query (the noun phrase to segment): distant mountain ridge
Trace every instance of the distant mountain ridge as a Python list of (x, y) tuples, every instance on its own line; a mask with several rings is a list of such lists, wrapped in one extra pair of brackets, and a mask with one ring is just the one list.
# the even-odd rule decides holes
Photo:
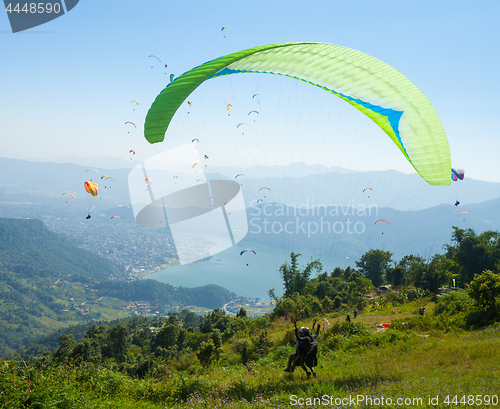
[[(445, 204), (452, 204), (458, 199), (463, 205), (484, 202), (500, 197), (500, 183), (487, 182), (466, 178), (462, 181), (453, 182), (448, 186), (429, 186), (418, 174), (405, 174), (394, 170), (366, 172), (358, 172), (336, 167), (328, 168), (322, 165), (307, 165), (303, 163), (295, 163), (284, 166), (256, 166), (248, 168), (244, 177), (238, 179), (247, 204), (263, 197), (259, 190), (262, 186), (268, 186), (271, 190), (266, 197), (268, 201), (284, 203), (290, 205), (303, 205), (310, 206), (314, 203), (326, 205), (337, 204), (362, 203), (366, 204), (375, 203), (380, 207), (388, 207), (400, 210), (419, 210)], [(79, 158), (85, 166), (67, 163), (34, 162), (5, 158), (0, 158), (0, 173), (4, 176), (0, 181), (0, 193), (3, 188), (27, 191), (63, 192), (68, 191), (78, 194), (87, 195), (83, 189), (83, 181), (90, 179), (98, 180), (101, 188), (107, 185), (99, 178), (108, 172), (116, 181), (106, 183), (114, 189), (108, 192), (123, 204), (129, 203), (128, 179), (129, 167), (137, 165), (137, 161), (127, 161), (117, 158), (102, 158), (104, 162), (118, 164), (123, 163), (124, 167), (117, 169), (98, 167), (93, 158)], [(214, 168), (206, 167), (205, 171), (208, 179), (233, 179), (242, 170), (230, 167)], [(96, 168), (102, 173), (85, 172), (91, 166)], [(362, 191), (369, 186), (373, 191)]]

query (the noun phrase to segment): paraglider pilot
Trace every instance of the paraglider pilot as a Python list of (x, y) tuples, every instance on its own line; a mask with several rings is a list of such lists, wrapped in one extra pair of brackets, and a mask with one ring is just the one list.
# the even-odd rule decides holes
[[(296, 352), (290, 355), (287, 368), (283, 371), (293, 373), (297, 365), (300, 366), (306, 373), (309, 379), (312, 373), (315, 378), (316, 374), (313, 367), (317, 365), (317, 344), (315, 340), (318, 336), (320, 329), (320, 324), (317, 325), (317, 329), (315, 334), (311, 334), (308, 327), (301, 327), (299, 331), (296, 325), (296, 320), (294, 320), (296, 341)], [(316, 323), (315, 319), (311, 330), (313, 330)], [(309, 368), (310, 372), (306, 369)]]
[(461, 203), (457, 200), (456, 199), (455, 206), (457, 206)]

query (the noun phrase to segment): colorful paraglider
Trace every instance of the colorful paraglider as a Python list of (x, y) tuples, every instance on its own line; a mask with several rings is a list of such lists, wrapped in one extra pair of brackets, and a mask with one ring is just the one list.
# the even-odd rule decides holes
[(452, 168), (452, 171), (451, 176), (453, 181), (463, 180), (464, 178), (464, 169), (458, 169)]
[(68, 192), (64, 192), (63, 194), (62, 192), (62, 195), (66, 195), (64, 194), (69, 195), (74, 198), (75, 196), (72, 194)]
[(387, 220), (385, 219), (380, 219), (376, 221), (375, 224), (375, 225), (379, 223), (380, 222), (385, 222), (389, 224), (391, 223)]
[(376, 123), (391, 139), (422, 178), (432, 185), (450, 185), (451, 162), (448, 141), (439, 117), (426, 97), (409, 79), (389, 65), (367, 54), (341, 46), (323, 43), (299, 42), (273, 44), (247, 49), (220, 57), (187, 71), (176, 79), (176, 87), (167, 87), (157, 96), (146, 117), (144, 135), (150, 143), (162, 142), (166, 131), (177, 109), (196, 88), (204, 82), (223, 75), (242, 73), (264, 73), (289, 77), (300, 80), (325, 90), (337, 96), (361, 111)]
[[(136, 127), (136, 125), (132, 122), (128, 121), (124, 123), (126, 124), (130, 124), (134, 126), (135, 129)], [(128, 133), (130, 133), (129, 131)]]
[[(157, 57), (153, 55), (149, 55), (151, 56), (148, 56), (148, 58), (154, 58), (157, 59), (161, 64), (161, 60)], [(153, 68), (153, 66), (150, 67)]]
[[(240, 253), (240, 256), (247, 252), (252, 252), (253, 254), (257, 254), (256, 253), (254, 250), (250, 249), (244, 249), (246, 250), (242, 250)], [(250, 264), (246, 264), (247, 266)]]
[(96, 197), (98, 194), (98, 184), (94, 182), (88, 181), (87, 181), (84, 183), (84, 187), (87, 193), (89, 193), (94, 197)]
[[(260, 115), (259, 114), (259, 112), (254, 110), (255, 111), (251, 111), (247, 114), (249, 115), (252, 114), (252, 113)], [(255, 119), (252, 121), (255, 122)]]

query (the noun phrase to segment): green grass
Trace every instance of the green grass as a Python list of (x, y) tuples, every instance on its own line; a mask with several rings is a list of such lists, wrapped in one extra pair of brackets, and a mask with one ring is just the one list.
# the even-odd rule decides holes
[[(418, 316), (416, 302), (399, 307), (390, 307), (382, 311), (361, 313), (356, 320), (369, 327), (357, 323), (346, 324), (342, 313), (337, 319), (329, 319), (333, 328), (320, 333), (319, 365), (315, 368), (319, 377), (308, 379), (300, 368), (293, 374), (284, 373), (288, 355), (294, 351), (287, 337), (291, 329), (291, 324), (282, 320), (273, 323), (269, 332), (273, 345), (269, 354), (245, 366), (230, 344), (226, 344), (221, 359), (208, 368), (202, 367), (195, 355), (187, 355), (181, 360), (167, 362), (157, 368), (154, 378), (134, 379), (116, 371), (112, 364), (97, 371), (89, 363), (79, 367), (48, 367), (41, 371), (21, 361), (0, 361), (0, 407), (22, 407), (59, 408), (118, 408), (122, 409), (176, 408), (260, 408), (313, 407), (378, 408), (495, 407), (474, 403), (458, 404), (462, 396), (483, 395), (499, 395), (500, 363), (497, 352), (500, 348), (500, 325), (473, 331), (426, 331), (398, 326), (376, 333), (369, 326), (391, 320), (421, 319), (423, 323), (427, 317)], [(451, 400), (458, 395), (457, 405), (444, 403), (447, 395)], [(336, 399), (344, 399), (344, 404), (328, 405)], [(350, 397), (356, 400), (356, 405), (345, 404)], [(384, 405), (366, 399), (384, 399)], [(311, 325), (304, 321), (297, 325)]]

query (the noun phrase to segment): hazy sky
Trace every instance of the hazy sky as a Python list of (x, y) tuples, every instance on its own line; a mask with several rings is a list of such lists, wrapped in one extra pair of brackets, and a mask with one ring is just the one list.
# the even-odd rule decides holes
[[(453, 166), (466, 169), (466, 177), (499, 182), (498, 162), (500, 117), (497, 113), (497, 99), (500, 92), (498, 77), (498, 51), (500, 2), (496, 1), (372, 1), (238, 1), (83, 0), (68, 14), (36, 28), (15, 34), (11, 32), (6, 13), (0, 12), (0, 157), (54, 159), (66, 156), (115, 156), (126, 159), (133, 148), (143, 159), (175, 144), (151, 147), (143, 138), (142, 129), (147, 109), (166, 84), (171, 73), (178, 75), (204, 62), (228, 53), (264, 44), (295, 41), (327, 42), (352, 48), (379, 58), (402, 72), (426, 94), (440, 117), (448, 136)], [(171, 132), (189, 141), (198, 135), (193, 124), (200, 120), (208, 133), (235, 132), (234, 121), (256, 106), (243, 93), (258, 90), (261, 115), (255, 125), (248, 119), (247, 145), (226, 155), (224, 147), (205, 147), (220, 165), (233, 164), (248, 154), (269, 155), (266, 164), (284, 164), (295, 161), (362, 168), (368, 162), (375, 170), (386, 166), (408, 172), (412, 171), (392, 144), (373, 124), (359, 119), (353, 108), (328, 93), (317, 97), (316, 90), (305, 90), (292, 79), (259, 79), (255, 84), (251, 74), (242, 79), (214, 80), (214, 84), (193, 97), (193, 108), (185, 106)], [(329, 154), (299, 135), (306, 133), (325, 135), (333, 122), (342, 138), (329, 148), (334, 152)], [(276, 126), (276, 133), (285, 132), (276, 145), (262, 146), (256, 130)], [(233, 117), (228, 119), (224, 104), (240, 100), (240, 113), (236, 103)], [(297, 126), (298, 108), (309, 130)], [(210, 109), (219, 110), (216, 119)], [(386, 154), (393, 159), (377, 159)], [(148, 55), (159, 56), (161, 63)], [(125, 125), (126, 120), (138, 126)]]

